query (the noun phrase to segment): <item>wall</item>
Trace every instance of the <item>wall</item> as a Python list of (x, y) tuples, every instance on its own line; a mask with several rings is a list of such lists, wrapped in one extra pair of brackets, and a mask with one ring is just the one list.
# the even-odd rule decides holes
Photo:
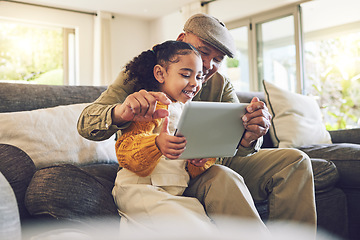
[(111, 48), (113, 49), (112, 53), (112, 74), (114, 80), (123, 66), (134, 57), (138, 55), (143, 51), (151, 48), (156, 44), (161, 43), (167, 40), (175, 40), (182, 31), (183, 25), (184, 23), (182, 14), (179, 10), (157, 19), (150, 21), (122, 15), (114, 15), (115, 17), (112, 22), (111, 32), (112, 44)]
[(183, 7), (179, 10), (152, 21), (150, 26), (151, 30), (150, 35), (150, 40), (153, 44), (160, 43), (167, 40), (176, 40), (179, 34), (183, 31), (183, 27), (188, 18), (194, 14), (202, 12), (203, 13), (207, 13), (207, 7), (202, 7), (199, 0), (197, 3), (196, 1), (183, 6)]
[(151, 29), (149, 37), (150, 37), (150, 43), (153, 45), (163, 42), (167, 40), (175, 40), (182, 31), (182, 30), (184, 23), (182, 15), (180, 11), (176, 11), (178, 12), (171, 13), (161, 18), (156, 19), (150, 22), (150, 29)]
[(111, 54), (112, 64), (112, 76), (114, 80), (118, 74), (123, 66), (134, 57), (144, 50), (152, 47), (152, 43), (149, 39), (150, 31), (150, 24), (148, 21), (135, 18), (127, 16), (119, 15), (114, 15), (115, 17), (112, 22), (111, 29), (111, 40), (112, 38), (111, 46), (112, 50)]

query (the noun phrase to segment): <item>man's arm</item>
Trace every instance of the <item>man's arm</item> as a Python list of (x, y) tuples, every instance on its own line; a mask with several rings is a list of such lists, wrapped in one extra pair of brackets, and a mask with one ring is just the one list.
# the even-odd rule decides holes
[(112, 112), (116, 105), (123, 102), (129, 94), (133, 91), (130, 86), (127, 86), (123, 84), (125, 76), (122, 71), (112, 85), (110, 85), (106, 91), (102, 93), (100, 97), (91, 104), (84, 109), (81, 114), (78, 121), (77, 128), (80, 135), (87, 139), (92, 140), (99, 141), (107, 139), (113, 135), (117, 131), (129, 126), (129, 123), (122, 126), (118, 126), (113, 124), (112, 116)]
[(90, 140), (94, 140), (98, 141), (107, 139), (119, 130), (127, 128), (131, 121), (150, 121), (154, 119), (166, 117), (169, 112), (165, 109), (156, 109), (156, 104), (159, 101), (166, 105), (170, 104), (171, 102), (165, 94), (161, 92), (148, 92), (144, 90), (135, 93), (131, 84), (124, 85), (124, 79), (127, 77), (122, 71), (118, 77), (98, 99), (83, 110), (78, 121), (78, 131), (80, 135)]
[(193, 101), (199, 101), (220, 102), (229, 102), (238, 103), (239, 101), (234, 88), (230, 81), (220, 74), (219, 73), (215, 73), (206, 83), (204, 83), (202, 88), (198, 94), (194, 97)]
[[(261, 146), (263, 141), (263, 137), (267, 132), (270, 126), (271, 116), (264, 102), (255, 97), (246, 108), (247, 112), (243, 117), (244, 124), (246, 131), (241, 141), (240, 146), (238, 153), (242, 155), (248, 155), (255, 152), (259, 150)], [(223, 100), (227, 99), (233, 102), (239, 102), (235, 91), (231, 83), (225, 78), (224, 87)], [(236, 100), (234, 101), (234, 97)]]
[(222, 102), (229, 102), (238, 103), (240, 102), (237, 95), (235, 90), (233, 86), (230, 81), (226, 78), (225, 77), (224, 87), (223, 87)]

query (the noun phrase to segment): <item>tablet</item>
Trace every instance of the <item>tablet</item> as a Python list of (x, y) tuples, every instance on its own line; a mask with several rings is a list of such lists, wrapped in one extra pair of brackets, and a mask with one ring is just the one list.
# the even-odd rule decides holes
[(239, 144), (245, 130), (241, 117), (245, 114), (245, 109), (248, 104), (236, 103), (206, 102), (200, 102), (192, 101), (186, 103), (183, 111), (178, 123), (177, 129), (174, 135), (182, 135), (186, 137), (187, 143), (186, 148), (180, 157), (182, 159), (207, 158), (214, 157), (231, 157), (235, 155)]

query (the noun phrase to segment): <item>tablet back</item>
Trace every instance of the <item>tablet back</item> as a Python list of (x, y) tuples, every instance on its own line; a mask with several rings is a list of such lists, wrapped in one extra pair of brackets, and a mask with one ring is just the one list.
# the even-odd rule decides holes
[(178, 124), (177, 130), (175, 135), (182, 135), (186, 137), (187, 141), (186, 149), (180, 157), (182, 159), (204, 158), (213, 157), (230, 157), (235, 155), (240, 141), (244, 132), (244, 127), (241, 118), (245, 113), (245, 107), (249, 104), (233, 103), (207, 102), (194, 102), (196, 101), (186, 103)]

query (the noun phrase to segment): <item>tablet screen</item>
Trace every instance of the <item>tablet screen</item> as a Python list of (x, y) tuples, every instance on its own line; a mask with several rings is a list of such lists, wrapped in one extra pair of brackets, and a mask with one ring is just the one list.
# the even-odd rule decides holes
[(180, 118), (175, 135), (182, 135), (186, 137), (187, 143), (186, 148), (179, 159), (207, 158), (214, 157), (230, 157), (235, 155), (239, 144), (245, 129), (243, 125), (242, 117), (245, 113), (245, 109), (248, 104), (236, 103), (206, 102), (198, 102), (192, 101), (185, 104), (184, 109)]

